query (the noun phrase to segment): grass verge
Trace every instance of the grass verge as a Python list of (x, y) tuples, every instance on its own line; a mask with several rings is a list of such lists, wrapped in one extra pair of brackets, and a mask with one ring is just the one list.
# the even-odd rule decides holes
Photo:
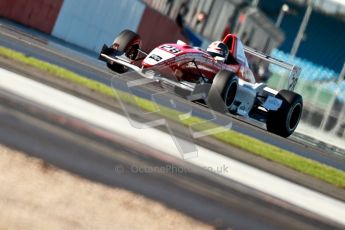
[[(341, 188), (345, 189), (345, 172), (295, 154), (272, 145), (268, 144), (256, 139), (230, 130), (224, 132), (211, 135), (215, 138), (221, 141), (254, 154), (283, 165), (302, 173), (307, 174), (327, 182)], [(79, 75), (70, 71), (55, 65), (36, 59), (32, 57), (28, 57), (21, 53), (0, 46), (0, 56), (20, 62), (27, 65), (32, 66), (61, 78), (88, 88), (111, 97), (120, 97), (121, 99), (130, 102), (129, 95), (120, 91), (114, 91), (111, 87)], [(160, 114), (165, 117), (182, 123), (187, 126), (200, 123), (205, 124), (198, 128), (214, 128), (216, 125), (196, 117), (191, 117), (182, 121), (177, 119), (179, 112), (166, 108), (160, 108)], [(148, 100), (140, 98), (136, 98), (136, 104), (149, 112), (156, 111), (157, 107), (154, 103)]]

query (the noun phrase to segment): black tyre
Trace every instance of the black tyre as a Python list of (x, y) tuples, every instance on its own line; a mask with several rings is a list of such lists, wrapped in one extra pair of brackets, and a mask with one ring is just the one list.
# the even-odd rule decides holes
[(302, 96), (298, 94), (291, 91), (285, 90), (281, 90), (275, 97), (282, 100), (282, 104), (280, 108), (276, 111), (268, 111), (267, 122), (267, 130), (271, 132), (284, 137), (288, 137), (293, 133), (297, 126), (299, 122), (302, 113), (303, 105), (303, 101)]
[(218, 72), (215, 77), (214, 76), (213, 82), (208, 95), (207, 102), (208, 107), (209, 107), (213, 110), (221, 113), (225, 113), (229, 112), (229, 110), (234, 101), (237, 92), (238, 84), (238, 80), (237, 76), (233, 73), (225, 70), (221, 70), (223, 71)]
[[(124, 52), (127, 57), (132, 60), (134, 60), (137, 58), (138, 54), (141, 44), (141, 39), (139, 35), (132, 31), (128, 30), (124, 30), (116, 37), (111, 47), (119, 53), (123, 53)], [(112, 64), (107, 63), (109, 64), (106, 65), (112, 70), (119, 73), (123, 73), (127, 71), (127, 68), (123, 66), (116, 63)]]

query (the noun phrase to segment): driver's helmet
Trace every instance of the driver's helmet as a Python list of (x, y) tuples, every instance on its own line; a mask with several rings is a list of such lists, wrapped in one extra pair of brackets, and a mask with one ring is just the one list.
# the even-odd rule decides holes
[(208, 46), (207, 51), (212, 57), (219, 57), (224, 58), (224, 62), (227, 58), (229, 53), (229, 49), (228, 49), (227, 45), (220, 41), (214, 41)]

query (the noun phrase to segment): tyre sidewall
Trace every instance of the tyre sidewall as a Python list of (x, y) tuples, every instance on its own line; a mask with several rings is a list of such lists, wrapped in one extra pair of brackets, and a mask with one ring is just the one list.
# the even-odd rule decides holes
[[(301, 117), (303, 106), (303, 101), (300, 95), (290, 91), (286, 90), (281, 90), (275, 97), (282, 100), (282, 104), (280, 108), (276, 111), (269, 111), (267, 121), (267, 129), (271, 132), (275, 133), (284, 137), (288, 137), (293, 133), (297, 126)], [(293, 127), (290, 126), (291, 119), (296, 119), (294, 123)], [(298, 114), (292, 114), (298, 112), (296, 109), (299, 109), (299, 112)]]
[[(128, 30), (124, 30), (116, 37), (111, 47), (114, 49), (114, 52), (118, 52), (118, 54), (122, 54), (132, 47), (134, 46), (136, 49), (140, 48), (141, 44), (141, 40), (139, 35), (132, 31)], [(110, 69), (118, 73), (124, 73), (128, 70), (127, 69), (126, 67), (116, 63), (110, 64), (108, 62), (107, 67)], [(130, 59), (134, 60), (138, 57), (138, 51), (133, 58)], [(116, 43), (116, 51), (114, 48)]]
[[(208, 97), (207, 102), (208, 106), (213, 110), (223, 113), (225, 113), (229, 112), (227, 106), (226, 102), (227, 98), (227, 94), (232, 93), (228, 91), (231, 85), (236, 84), (236, 92), (232, 92), (234, 95), (233, 99), (234, 99), (237, 91), (238, 84), (238, 80), (237, 76), (233, 73), (228, 71), (223, 70), (219, 72), (218, 72), (214, 78), (213, 81)], [(231, 105), (233, 102), (232, 100)]]
[(128, 30), (124, 30), (116, 37), (112, 45), (117, 44), (118, 46), (117, 51), (121, 52), (125, 52), (130, 46), (138, 46), (139, 49), (141, 45), (141, 40), (139, 35), (132, 31)]

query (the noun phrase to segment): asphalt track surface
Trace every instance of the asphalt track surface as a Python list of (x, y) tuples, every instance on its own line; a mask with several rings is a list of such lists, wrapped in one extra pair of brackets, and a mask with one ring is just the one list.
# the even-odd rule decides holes
[[(22, 52), (27, 55), (35, 57), (63, 67), (91, 79), (110, 85), (115, 75), (107, 69), (104, 63), (97, 60), (97, 54), (89, 52), (77, 47), (59, 40), (52, 38), (35, 31), (29, 30), (25, 28), (3, 20), (0, 23), (0, 45)], [(344, 158), (314, 146), (298, 142), (290, 138), (283, 138), (268, 132), (263, 127), (258, 127), (238, 117), (224, 118), (216, 120), (220, 124), (227, 124), (231, 122), (233, 131), (234, 130), (273, 145), (300, 155), (323, 163), (345, 171), (345, 162)], [(194, 115), (208, 120), (213, 117), (207, 109), (199, 105), (184, 101), (185, 107), (192, 108)], [(162, 92), (161, 88), (153, 86), (136, 92), (136, 94), (145, 98), (151, 99), (152, 94)], [(133, 78), (138, 79), (138, 76), (132, 76)]]
[[(54, 165), (85, 177), (111, 186), (125, 188), (159, 201), (173, 208), (193, 217), (222, 229), (230, 228), (241, 229), (307, 229), (311, 228), (330, 229), (341, 229), (341, 226), (322, 217), (304, 210), (280, 200), (231, 180), (216, 175), (172, 157), (168, 157), (165, 153), (128, 141), (114, 133), (110, 134), (103, 130), (44, 106), (35, 104), (25, 98), (19, 97), (7, 92), (0, 92), (0, 138), (1, 142), (11, 147), (24, 151), (33, 156), (41, 158)], [(132, 166), (143, 168), (164, 167), (169, 165), (176, 170), (169, 173), (134, 173)]]

